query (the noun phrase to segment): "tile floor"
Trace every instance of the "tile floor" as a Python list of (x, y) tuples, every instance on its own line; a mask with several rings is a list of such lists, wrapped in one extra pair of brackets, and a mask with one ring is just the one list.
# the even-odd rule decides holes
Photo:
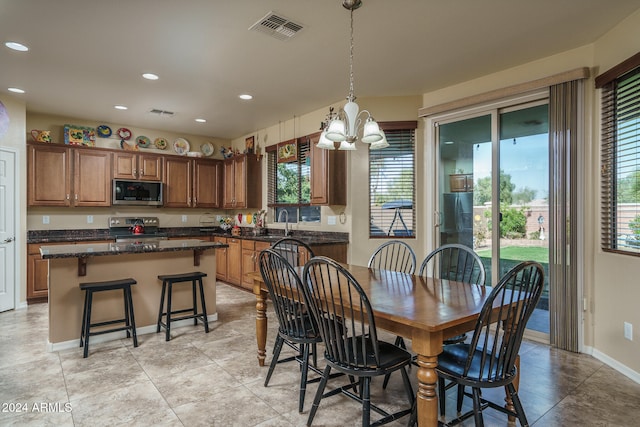
[[(0, 426), (117, 426), (121, 425), (162, 426), (304, 426), (317, 385), (309, 385), (303, 414), (297, 412), (298, 371), (292, 364), (278, 365), (268, 388), (262, 387), (267, 367), (258, 367), (256, 357), (254, 312), (255, 302), (253, 295), (223, 284), (218, 284), (218, 321), (213, 323), (209, 334), (204, 333), (202, 326), (178, 328), (172, 331), (172, 341), (164, 342), (164, 334), (141, 335), (138, 349), (125, 339), (91, 346), (89, 359), (83, 359), (80, 348), (50, 353), (46, 351), (47, 323), (47, 306), (42, 304), (0, 314)], [(537, 426), (633, 426), (640, 420), (640, 385), (591, 357), (557, 350), (532, 342), (524, 342), (521, 351), (522, 364), (521, 397), (530, 423)], [(341, 396), (335, 396), (322, 401), (313, 426), (360, 426), (361, 414), (359, 404)], [(395, 406), (404, 403), (400, 375), (394, 375), (387, 390), (381, 390), (381, 379), (375, 380), (373, 401)], [(485, 416), (486, 426), (507, 426), (506, 416), (487, 409)], [(276, 324), (271, 321), (268, 344), (273, 345)], [(447, 400), (448, 410), (455, 410), (455, 401), (450, 395)], [(407, 425), (406, 418), (390, 425)], [(472, 419), (463, 425), (473, 425)]]

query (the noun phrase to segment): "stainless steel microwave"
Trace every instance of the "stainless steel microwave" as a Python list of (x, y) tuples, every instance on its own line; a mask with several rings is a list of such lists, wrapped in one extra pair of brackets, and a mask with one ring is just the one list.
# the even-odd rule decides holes
[(112, 205), (134, 205), (159, 206), (163, 206), (163, 186), (162, 182), (156, 181), (139, 181), (119, 179), (113, 179), (113, 196)]

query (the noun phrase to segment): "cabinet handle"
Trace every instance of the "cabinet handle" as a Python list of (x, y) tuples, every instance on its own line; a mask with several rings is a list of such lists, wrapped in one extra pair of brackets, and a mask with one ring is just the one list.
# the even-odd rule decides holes
[(66, 194), (66, 200), (70, 200), (70, 195), (68, 194)]
[(144, 171), (142, 168), (139, 172), (139, 178), (143, 176), (144, 176)]
[(132, 176), (135, 178), (137, 178), (136, 172), (138, 171), (134, 168), (132, 171)]
[(75, 199), (77, 202), (78, 198), (78, 196), (76, 193), (75, 195)]

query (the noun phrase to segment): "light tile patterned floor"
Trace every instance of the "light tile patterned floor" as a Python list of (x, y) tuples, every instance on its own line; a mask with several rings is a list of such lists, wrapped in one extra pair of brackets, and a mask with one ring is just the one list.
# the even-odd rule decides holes
[[(317, 385), (308, 386), (304, 413), (298, 414), (297, 407), (299, 370), (291, 364), (278, 365), (268, 389), (262, 385), (268, 368), (257, 366), (255, 338), (255, 300), (252, 295), (223, 284), (218, 284), (218, 321), (211, 324), (211, 333), (205, 334), (201, 326), (173, 329), (171, 342), (165, 342), (162, 334), (141, 335), (139, 348), (133, 348), (130, 339), (92, 345), (88, 359), (83, 359), (80, 348), (51, 353), (46, 351), (47, 327), (47, 306), (41, 304), (0, 314), (0, 426), (115, 426), (119, 425), (164, 426), (304, 426)], [(640, 420), (640, 385), (591, 357), (557, 350), (532, 342), (524, 342), (521, 351), (522, 364), (521, 397), (530, 423), (537, 426), (633, 426)], [(343, 396), (335, 396), (322, 401), (313, 426), (360, 426), (360, 406)], [(394, 375), (387, 390), (381, 390), (381, 379), (374, 381), (373, 401), (394, 406), (403, 404), (401, 376)], [(486, 426), (507, 426), (506, 416), (487, 409), (485, 416)], [(272, 320), (269, 332), (269, 346), (273, 344), (276, 325)], [(450, 395), (447, 399), (447, 411), (455, 411), (455, 401)], [(404, 426), (406, 418), (389, 425)], [(500, 398), (501, 390), (496, 390), (496, 397)]]

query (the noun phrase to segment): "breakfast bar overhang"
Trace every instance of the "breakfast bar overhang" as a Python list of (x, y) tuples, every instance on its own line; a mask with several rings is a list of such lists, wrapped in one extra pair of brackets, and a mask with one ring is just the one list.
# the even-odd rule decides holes
[[(130, 277), (138, 282), (132, 288), (133, 303), (138, 334), (155, 333), (161, 292), (161, 283), (157, 276), (198, 271), (208, 274), (204, 279), (205, 296), (209, 321), (216, 320), (216, 274), (215, 249), (228, 247), (224, 244), (199, 240), (161, 240), (153, 242), (133, 243), (100, 243), (45, 246), (41, 247), (42, 259), (49, 259), (49, 346), (52, 351), (79, 345), (84, 296), (79, 283), (113, 280)], [(93, 315), (96, 321), (107, 320), (122, 317), (123, 308), (121, 294), (113, 291), (95, 297)], [(187, 286), (174, 290), (173, 306), (189, 306), (191, 302), (191, 288)], [(108, 338), (116, 339), (120, 336), (104, 335)]]

